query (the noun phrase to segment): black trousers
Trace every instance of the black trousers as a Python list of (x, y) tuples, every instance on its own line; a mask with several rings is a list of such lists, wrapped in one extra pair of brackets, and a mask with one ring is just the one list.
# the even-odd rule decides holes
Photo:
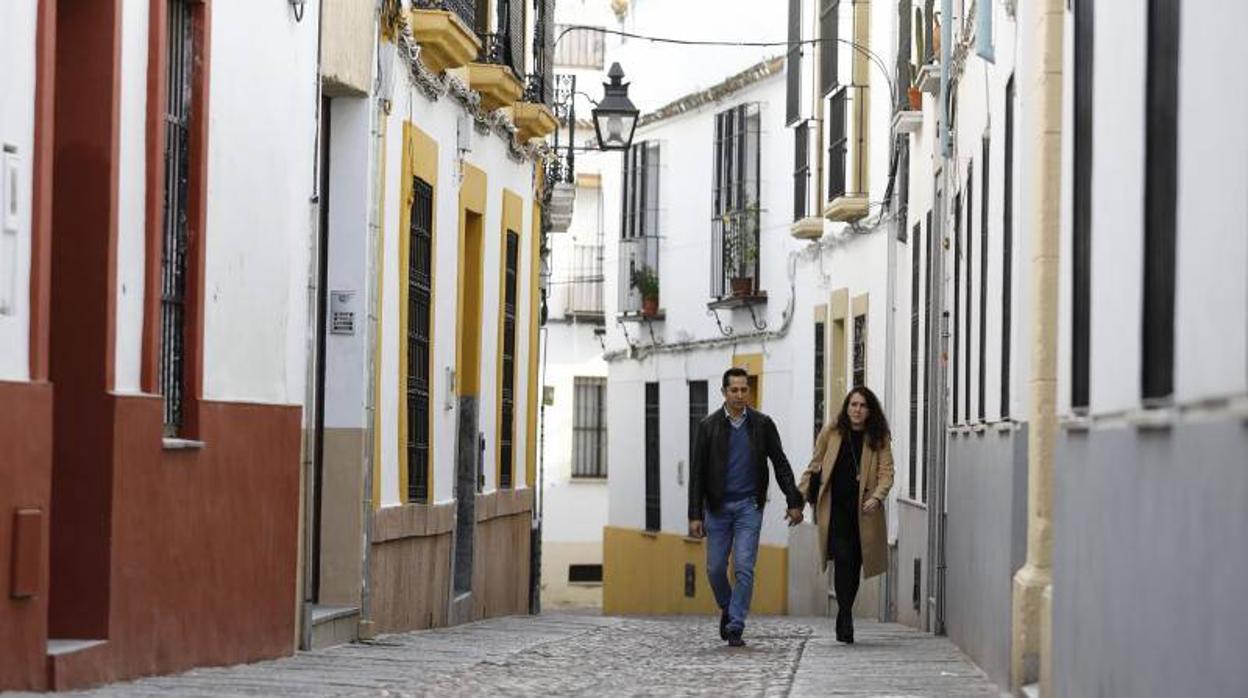
[(852, 608), (859, 589), (862, 565), (862, 550), (856, 511), (847, 517), (837, 517), (834, 512), (833, 520), (828, 542), (828, 552), (834, 566), (834, 589), (838, 603), (838, 618), (852, 619)]

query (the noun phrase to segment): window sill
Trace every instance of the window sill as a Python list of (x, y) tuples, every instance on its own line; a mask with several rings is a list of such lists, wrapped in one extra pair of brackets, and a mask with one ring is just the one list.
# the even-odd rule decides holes
[(767, 291), (757, 291), (752, 294), (746, 295), (731, 295), (712, 301), (707, 304), (708, 309), (716, 310), (719, 309), (732, 309), (766, 304), (768, 299)]
[(608, 483), (608, 476), (578, 476), (574, 475), (569, 480), (569, 484), (593, 484), (600, 485)]
[(601, 588), (604, 584), (601, 582), (567, 582), (568, 587), (585, 588)]
[(206, 445), (203, 441), (166, 437), (162, 439), (162, 445), (163, 449), (168, 451), (191, 450), (200, 450)]
[(649, 316), (637, 311), (630, 311), (622, 312), (617, 314), (617, 319), (621, 321), (630, 322), (652, 322), (665, 320), (665, 310), (659, 310), (656, 314)]
[(659, 531), (643, 530), (639, 532), (643, 536), (654, 539), (658, 538), (661, 532)]

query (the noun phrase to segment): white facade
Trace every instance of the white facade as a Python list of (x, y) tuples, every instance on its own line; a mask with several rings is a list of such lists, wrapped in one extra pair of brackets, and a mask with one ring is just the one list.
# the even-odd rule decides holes
[(6, 67), (0, 74), (0, 226), (0, 380), (21, 381), (29, 378), (30, 262), (34, 131), (35, 51), (37, 0), (5, 2), (0, 9), (0, 26), (4, 27), (5, 39), (0, 46), (0, 64)]

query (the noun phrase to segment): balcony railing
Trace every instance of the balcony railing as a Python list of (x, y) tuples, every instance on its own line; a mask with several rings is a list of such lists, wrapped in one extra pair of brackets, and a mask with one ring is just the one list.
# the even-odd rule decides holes
[(523, 100), (530, 103), (550, 105), (551, 101), (551, 91), (546, 76), (540, 74), (530, 73), (526, 78), (525, 92)]
[(603, 249), (601, 245), (574, 245), (571, 272), (569, 280), (566, 311), (568, 315), (593, 318), (601, 318), (604, 312), (603, 301)]
[(433, 9), (451, 11), (455, 13), (464, 23), (468, 27), (475, 30), (477, 26), (477, 5), (476, 0), (414, 0), (414, 7), (418, 9)]
[(751, 297), (759, 294), (759, 234), (760, 212), (758, 206), (754, 204), (743, 209), (726, 213), (712, 220), (712, 252), (711, 297), (718, 299), (733, 297)]
[(482, 47), (478, 55), (478, 63), (506, 66), (510, 68), (517, 78), (522, 78), (524, 74), (521, 69), (523, 56), (517, 57), (513, 49), (512, 37), (506, 33), (487, 33), (478, 35), (482, 43)]
[[(643, 308), (643, 296), (635, 281), (644, 270), (649, 270), (655, 279), (659, 278), (659, 239), (655, 237), (636, 237), (621, 239), (619, 252), (618, 301), (618, 312), (628, 314), (640, 312)], [(658, 295), (661, 299), (661, 288)]]

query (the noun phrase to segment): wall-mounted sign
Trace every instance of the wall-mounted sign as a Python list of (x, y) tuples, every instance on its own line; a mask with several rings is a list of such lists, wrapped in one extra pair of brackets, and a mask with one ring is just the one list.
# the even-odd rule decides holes
[(338, 335), (355, 335), (355, 320), (356, 314), (354, 306), (355, 291), (345, 290), (338, 290), (330, 292), (330, 333)]

